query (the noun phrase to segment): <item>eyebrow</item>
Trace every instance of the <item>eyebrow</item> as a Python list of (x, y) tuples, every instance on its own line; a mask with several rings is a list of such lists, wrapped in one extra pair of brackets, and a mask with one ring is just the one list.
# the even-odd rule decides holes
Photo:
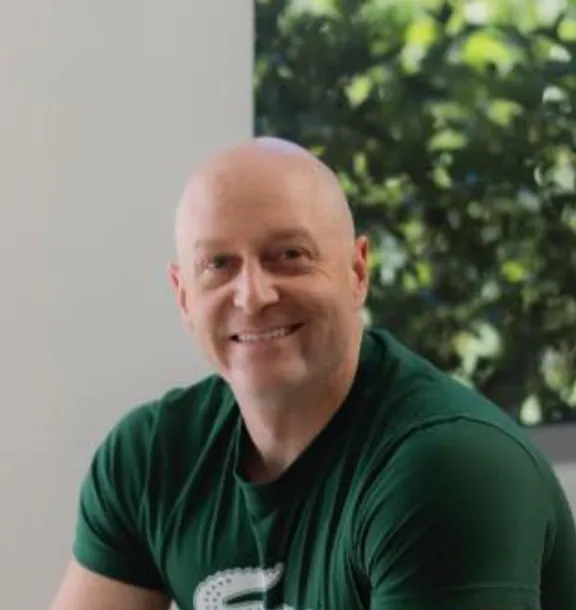
[[(298, 227), (299, 228), (283, 229), (277, 230), (273, 232), (267, 237), (267, 241), (279, 241), (302, 240), (311, 242), (313, 241), (311, 233), (307, 229)], [(224, 240), (216, 239), (197, 239), (194, 244), (194, 250), (205, 249), (226, 248), (227, 244)]]

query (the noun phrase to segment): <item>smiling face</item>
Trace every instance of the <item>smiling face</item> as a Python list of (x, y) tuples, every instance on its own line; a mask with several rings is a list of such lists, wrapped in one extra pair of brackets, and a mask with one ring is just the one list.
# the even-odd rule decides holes
[(206, 355), (235, 390), (243, 394), (264, 396), (305, 391), (307, 386), (325, 383), (350, 363), (361, 331), (360, 310), (365, 300), (367, 285), (366, 257), (367, 245), (363, 238), (355, 239), (348, 208), (335, 180), (318, 162), (302, 153), (278, 151), (252, 145), (238, 154), (233, 153), (191, 182), (179, 214), (177, 229), (179, 264), (171, 267), (171, 276), (186, 325), (193, 330)]

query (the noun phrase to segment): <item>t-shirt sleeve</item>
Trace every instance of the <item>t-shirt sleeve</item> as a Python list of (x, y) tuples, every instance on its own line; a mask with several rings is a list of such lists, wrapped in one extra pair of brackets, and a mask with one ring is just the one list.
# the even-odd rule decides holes
[(118, 422), (97, 449), (80, 489), (73, 553), (77, 561), (89, 570), (126, 583), (145, 588), (164, 590), (165, 586), (152, 558), (141, 523), (141, 507), (146, 485), (149, 447), (154, 423), (154, 405), (144, 405), (131, 411)]
[(532, 610), (539, 607), (539, 587), (541, 564), (546, 549), (552, 510), (540, 471), (532, 456), (515, 440), (496, 428), (482, 423), (459, 421), (430, 427), (412, 435), (403, 443), (381, 473), (376, 475), (359, 513), (357, 547), (361, 569), (371, 588), (371, 610), (499, 610), (503, 609)]

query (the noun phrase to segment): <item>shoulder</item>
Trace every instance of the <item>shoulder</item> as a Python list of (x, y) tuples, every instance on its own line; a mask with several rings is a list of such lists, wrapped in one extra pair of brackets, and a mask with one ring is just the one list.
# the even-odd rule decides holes
[(464, 385), (414, 353), (384, 331), (374, 331), (370, 334), (379, 354), (381, 376), (374, 375), (372, 399), (381, 406), (371, 411), (366, 448), (369, 468), (381, 472), (381, 476), (386, 476), (396, 468), (413, 477), (424, 476), (434, 468), (443, 479), (473, 481), (475, 476), (490, 474), (495, 481), (520, 475), (542, 485), (549, 477), (550, 466), (524, 429), (501, 408), (474, 389)]
[[(494, 425), (464, 419), (429, 426), (411, 434), (379, 472), (374, 472), (371, 484), (366, 486), (358, 513), (355, 546), (362, 571), (382, 593), (410, 597), (419, 591), (431, 595), (444, 591), (456, 596), (457, 591), (502, 591), (507, 587), (534, 587), (542, 564), (552, 551), (555, 520), (553, 505), (553, 491), (546, 482), (536, 458), (522, 443)], [(497, 595), (493, 592), (492, 603), (501, 604)]]
[(399, 447), (389, 464), (390, 469), (399, 468), (411, 476), (423, 476), (425, 472), (440, 475), (435, 481), (435, 485), (442, 485), (445, 479), (448, 483), (458, 481), (471, 485), (484, 482), (487, 477), (495, 481), (516, 480), (520, 483), (529, 481), (535, 484), (543, 483), (540, 459), (531, 446), (524, 439), (493, 422), (464, 415), (425, 424), (411, 433)]
[(148, 462), (164, 447), (177, 447), (184, 444), (189, 447), (193, 447), (197, 439), (198, 446), (211, 430), (218, 426), (233, 413), (234, 399), (228, 386), (219, 376), (213, 375), (186, 387), (171, 388), (162, 395), (132, 407), (119, 417), (102, 440), (97, 449), (95, 459), (102, 461), (108, 456), (108, 460), (128, 468), (143, 470)]
[(505, 540), (507, 535), (521, 530), (534, 533), (534, 544), (542, 543), (553, 520), (553, 491), (543, 463), (531, 447), (496, 425), (463, 417), (449, 421), (432, 424), (412, 432), (398, 447), (390, 459), (376, 467), (371, 474), (370, 483), (364, 489), (362, 508), (363, 522), (377, 527), (385, 537), (411, 514), (414, 530), (433, 528), (441, 540), (443, 535), (450, 541), (457, 533), (461, 542), (468, 538), (468, 544), (482, 544), (481, 536), (497, 536)]
[[(372, 423), (377, 428), (385, 429), (387, 435), (394, 435), (396, 444), (413, 433), (440, 424), (455, 421), (477, 421), (476, 426), (470, 424), (475, 430), (498, 436), (497, 429), (510, 439), (514, 438), (521, 443), (530, 445), (530, 440), (525, 432), (504, 410), (475, 389), (464, 384), (448, 373), (439, 369), (404, 345), (389, 333), (379, 329), (373, 329), (368, 333), (366, 342), (369, 346), (370, 362), (373, 368), (370, 378), (372, 404), (377, 404), (378, 408), (372, 410)], [(446, 428), (438, 428), (428, 436), (432, 438)], [(482, 429), (481, 421), (487, 425)]]
[(116, 421), (110, 431), (110, 435), (118, 435), (126, 437), (135, 437), (148, 436), (162, 432), (163, 428), (174, 428), (190, 423), (197, 425), (201, 425), (203, 421), (209, 421), (213, 424), (215, 420), (209, 420), (213, 415), (227, 406), (232, 406), (234, 399), (228, 386), (218, 375), (212, 375), (188, 386), (171, 388), (160, 396), (143, 402), (130, 408)]
[(522, 436), (517, 435), (496, 423), (464, 415), (445, 419), (429, 420), (409, 430), (403, 438), (399, 439), (396, 449), (385, 462), (375, 463), (375, 480), (393, 479), (399, 483), (398, 494), (415, 497), (419, 494), (432, 494), (440, 499), (467, 493), (465, 489), (476, 489), (482, 494), (489, 490), (504, 496), (530, 489), (541, 493), (546, 480), (546, 464), (536, 450)]

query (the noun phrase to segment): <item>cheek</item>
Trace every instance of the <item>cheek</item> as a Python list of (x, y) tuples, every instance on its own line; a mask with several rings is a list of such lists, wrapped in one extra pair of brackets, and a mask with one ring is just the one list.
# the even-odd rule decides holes
[(317, 282), (307, 293), (300, 295), (300, 301), (304, 309), (310, 313), (311, 317), (333, 327), (339, 327), (346, 318), (353, 307), (349, 293), (347, 288), (342, 281), (338, 282), (338, 279), (334, 278), (331, 282)]
[(190, 310), (190, 319), (195, 328), (197, 334), (201, 335), (206, 338), (213, 337), (225, 330), (227, 319), (225, 314), (227, 300), (220, 295), (213, 293), (205, 294), (197, 294), (193, 306)]

